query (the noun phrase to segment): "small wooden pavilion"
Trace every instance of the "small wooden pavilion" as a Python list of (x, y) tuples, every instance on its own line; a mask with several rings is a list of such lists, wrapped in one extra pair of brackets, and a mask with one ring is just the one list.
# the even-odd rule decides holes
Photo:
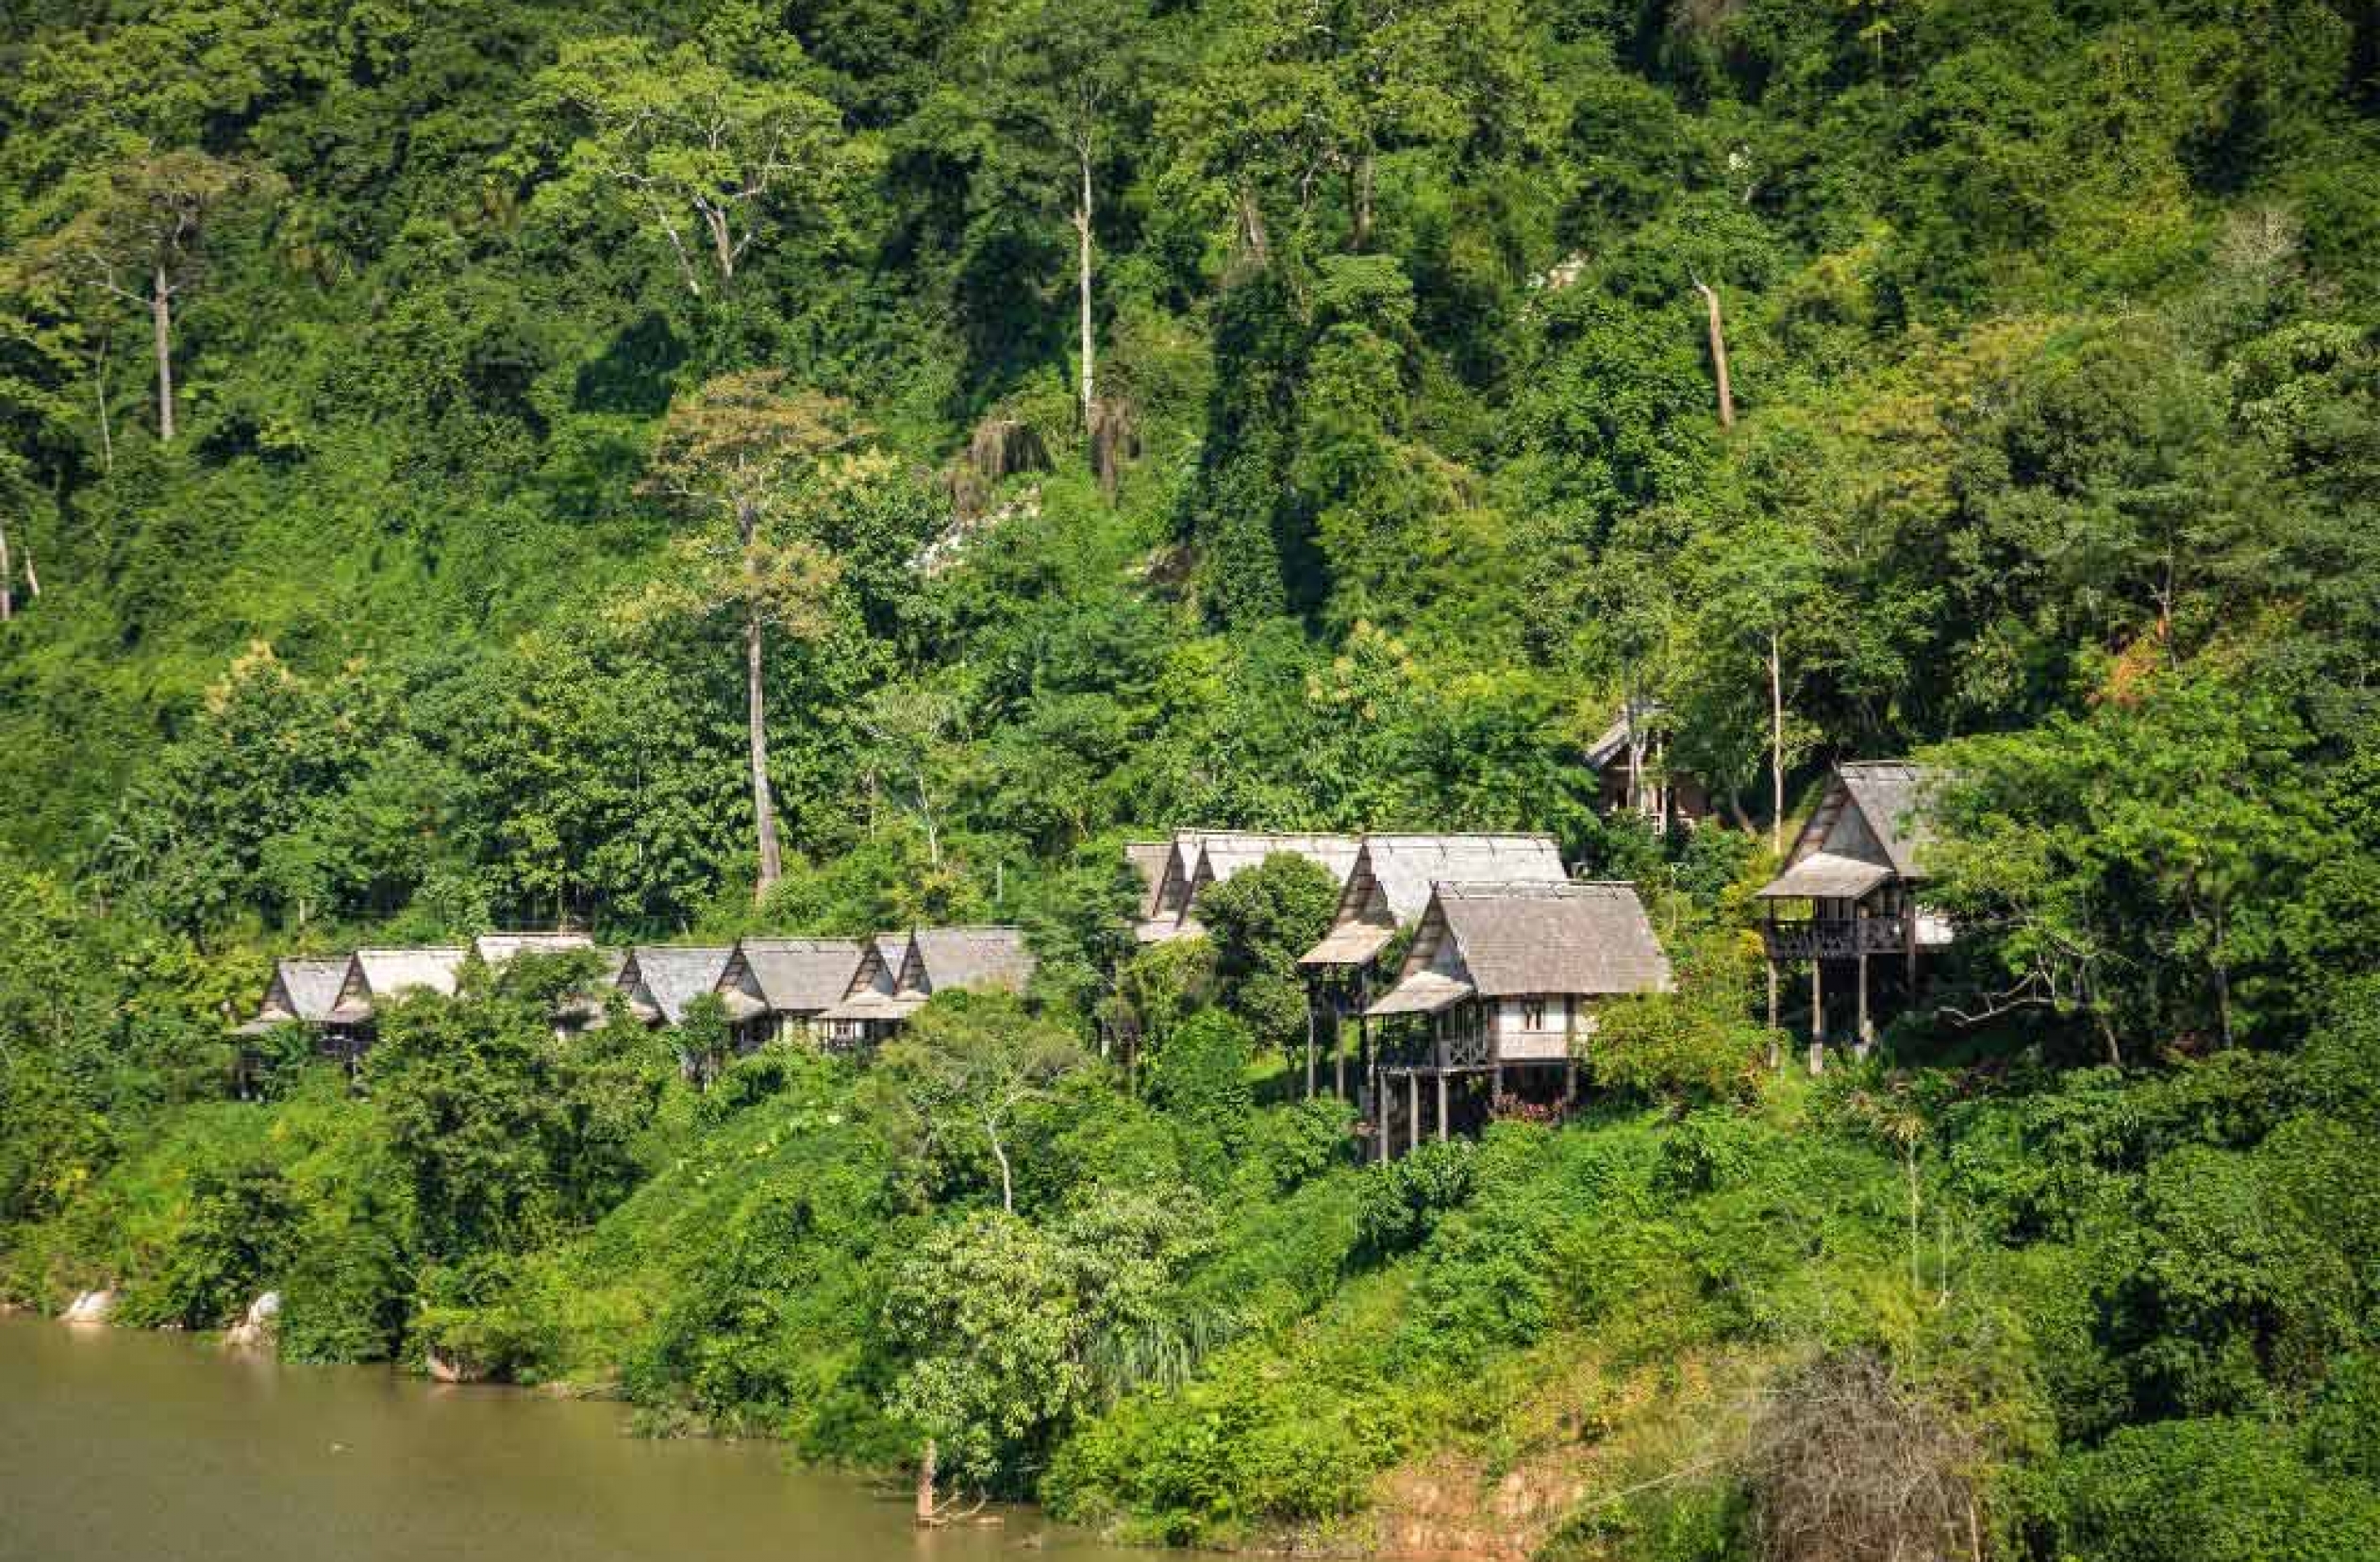
[(737, 943), (716, 989), (727, 1008), (738, 1053), (748, 1054), (769, 1041), (820, 1034), (819, 1016), (844, 999), (862, 960), (864, 948), (859, 940), (843, 939), (747, 937)]
[[(1810, 972), (1811, 1036), (1808, 1061), (1813, 1073), (1822, 1070), (1828, 1029), (1828, 968), (1850, 967), (1855, 1049), (1863, 1055), (1874, 1039), (1872, 963), (1879, 959), (1904, 1003), (1917, 989), (1922, 956), (1948, 946), (1954, 937), (1947, 920), (1923, 908), (1920, 898), (1925, 874), (1920, 857), (1927, 838), (1923, 796), (1939, 773), (1906, 761), (1838, 763), (1819, 802), (1798, 834), (1780, 875), (1756, 893), (1767, 908), (1762, 933), (1768, 965), (1769, 1019), (1773, 1030), (1779, 1021), (1779, 983), (1784, 967), (1806, 960)], [(1780, 915), (1780, 907), (1802, 907), (1800, 914)]]
[(1708, 790), (1698, 778), (1672, 768), (1662, 709), (1658, 705), (1639, 704), (1623, 709), (1586, 749), (1583, 761), (1598, 779), (1598, 811), (1608, 818), (1632, 814), (1646, 820), (1657, 834), (1696, 824), (1712, 812)]
[[(1347, 1094), (1344, 1030), (1369, 1005), (1381, 984), (1378, 958), (1401, 929), (1414, 926), (1428, 906), (1433, 886), (1440, 882), (1560, 883), (1567, 877), (1556, 840), (1546, 834), (1373, 833), (1362, 837), (1326, 935), (1298, 961), (1308, 992), (1307, 1094), (1315, 1093), (1316, 1033), (1326, 1029), (1334, 1092)], [(1358, 1059), (1358, 1076), (1368, 1078), (1368, 1060)]]
[(245, 1043), (284, 1024), (300, 1024), (311, 1031), (319, 1054), (350, 1065), (360, 1051), (357, 1026), (336, 1018), (340, 1001), (353, 955), (285, 956), (275, 960), (274, 973), (255, 1016), (234, 1031), (241, 1043), (234, 1066), (235, 1085), (243, 1094), (252, 1082), (257, 1060)]
[(1393, 987), (1365, 1010), (1362, 1022), (1371, 1033), (1373, 1122), (1378, 1156), (1387, 1159), (1401, 1123), (1407, 1150), (1419, 1145), (1426, 1118), (1442, 1142), (1457, 1125), (1470, 1132), (1504, 1106), (1509, 1094), (1551, 1106), (1575, 1099), (1577, 1058), (1593, 1033), (1597, 1004), (1615, 995), (1670, 990), (1672, 972), (1634, 887), (1624, 883), (1516, 882), (1437, 884)]

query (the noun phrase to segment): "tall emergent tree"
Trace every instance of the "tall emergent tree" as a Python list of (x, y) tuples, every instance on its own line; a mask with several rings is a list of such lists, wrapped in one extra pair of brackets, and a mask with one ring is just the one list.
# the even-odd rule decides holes
[(277, 174), (192, 150), (177, 150), (122, 162), (105, 172), (76, 214), (42, 246), (52, 265), (108, 295), (147, 310), (151, 318), (160, 440), (171, 441), (175, 434), (172, 344), (175, 301), (195, 283), (202, 271), (204, 235), (210, 217), (222, 208), (241, 198), (271, 198), (285, 187)]
[(750, 773), (758, 855), (756, 898), (764, 898), (782, 875), (782, 857), (769, 780), (764, 677), (765, 640), (770, 629), (806, 639), (821, 632), (838, 565), (818, 536), (822, 460), (862, 435), (846, 403), (812, 390), (787, 391), (781, 373), (759, 371), (719, 375), (675, 401), (661, 428), (650, 482), (698, 524), (673, 544), (676, 567), (648, 589), (642, 610), (699, 617), (730, 610), (741, 618), (745, 663)]
[(689, 42), (665, 52), (644, 38), (605, 37), (565, 43), (557, 63), (538, 76), (531, 107), (574, 122), (578, 136), (564, 157), (564, 174), (540, 197), (561, 208), (586, 201), (616, 202), (665, 241), (687, 289), (700, 298), (707, 274), (723, 290), (761, 236), (802, 215), (815, 217), (830, 207), (845, 152), (840, 115), (833, 106), (779, 70), (763, 75)]
[(1063, 190), (1076, 247), (1079, 395), (1087, 436), (1092, 433), (1097, 413), (1092, 286), (1096, 178), (1126, 118), (1138, 108), (1149, 46), (1149, 23), (1143, 0), (1010, 0), (992, 18), (980, 45), (978, 60), (988, 113), (995, 127), (1045, 184)]

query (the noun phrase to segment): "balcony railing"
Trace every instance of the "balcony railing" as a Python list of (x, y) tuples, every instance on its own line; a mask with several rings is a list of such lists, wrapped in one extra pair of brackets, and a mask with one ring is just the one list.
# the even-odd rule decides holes
[(1858, 919), (1783, 921), (1763, 924), (1763, 936), (1769, 958), (1783, 960), (1816, 958), (1847, 959), (1868, 955), (1898, 954), (1905, 949), (1907, 933), (1906, 919), (1900, 915), (1886, 915)]

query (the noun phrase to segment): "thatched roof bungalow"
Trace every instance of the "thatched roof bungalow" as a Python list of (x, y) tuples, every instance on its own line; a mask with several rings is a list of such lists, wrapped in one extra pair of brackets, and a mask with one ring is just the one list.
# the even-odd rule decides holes
[(614, 982), (626, 994), (630, 1012), (649, 1026), (675, 1026), (683, 1022), (688, 1006), (698, 997), (716, 991), (734, 951), (730, 946), (639, 945), (630, 950)]
[(1330, 930), (1317, 945), (1300, 957), (1300, 966), (1316, 974), (1368, 966), (1401, 927), (1413, 925), (1426, 909), (1434, 884), (1454, 881), (1490, 883), (1561, 883), (1567, 878), (1555, 839), (1543, 834), (1416, 834), (1376, 833), (1364, 836), (1345, 881)]
[[(1385, 1158), (1401, 1114), (1407, 1147), (1420, 1142), (1425, 1111), (1421, 1081), (1432, 1081), (1438, 1138), (1444, 1139), (1458, 1116), (1469, 1129), (1504, 1105), (1508, 1087), (1524, 1099), (1569, 1100), (1576, 1091), (1575, 1058), (1594, 1029), (1596, 1007), (1613, 996), (1670, 990), (1672, 971), (1634, 887), (1619, 883), (1523, 881), (1503, 883), (1442, 883), (1436, 885), (1393, 987), (1367, 1008), (1364, 1019), (1381, 1034), (1372, 1093), (1379, 1153)], [(1482, 1077), (1490, 1085), (1486, 1103), (1475, 1100)], [(1458, 1101), (1450, 1088), (1459, 1078), (1467, 1088)]]
[(746, 937), (737, 943), (719, 981), (718, 989), (735, 1027), (738, 1050), (749, 1052), (770, 1039), (787, 1038), (809, 1026), (848, 995), (866, 952), (860, 940), (848, 939)]

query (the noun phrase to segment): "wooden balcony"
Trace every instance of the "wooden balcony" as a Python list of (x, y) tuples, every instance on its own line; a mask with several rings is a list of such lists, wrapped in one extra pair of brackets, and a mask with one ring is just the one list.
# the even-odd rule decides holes
[(1777, 921), (1763, 924), (1762, 931), (1768, 957), (1777, 960), (1822, 959), (1852, 959), (1863, 955), (1902, 954), (1908, 934), (1906, 919), (1900, 915), (1884, 915), (1859, 919)]

